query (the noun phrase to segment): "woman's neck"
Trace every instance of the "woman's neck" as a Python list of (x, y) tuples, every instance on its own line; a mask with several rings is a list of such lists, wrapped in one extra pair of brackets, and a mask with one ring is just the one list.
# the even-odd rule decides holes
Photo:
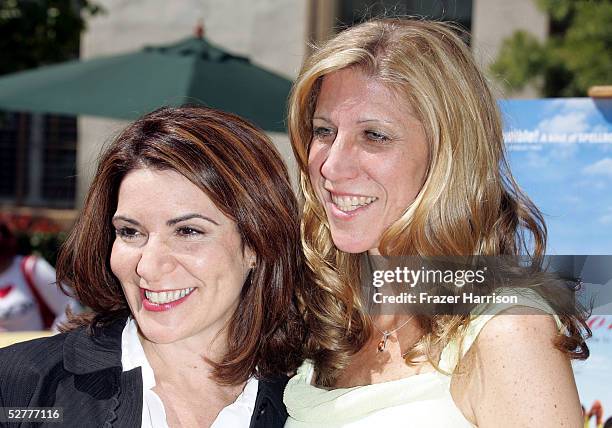
[[(407, 365), (402, 355), (412, 348), (422, 337), (423, 333), (416, 318), (404, 315), (383, 315), (374, 317), (372, 321), (377, 324), (373, 329), (372, 336), (359, 352), (352, 357), (349, 364), (336, 381), (333, 388), (343, 388), (380, 383), (408, 377), (434, 370), (427, 362), (426, 358), (420, 359), (418, 364)], [(379, 345), (385, 331), (392, 331), (397, 328), (387, 339), (384, 349), (380, 350)]]
[(210, 426), (223, 408), (234, 402), (244, 388), (244, 383), (237, 385), (223, 385), (218, 383), (214, 376), (214, 369), (209, 360), (219, 361), (225, 352), (218, 344), (215, 348), (215, 342), (226, 343), (224, 335), (211, 343), (193, 338), (168, 344), (158, 344), (150, 341), (139, 335), (146, 357), (155, 375), (155, 386), (153, 390), (163, 402), (168, 425), (172, 427), (179, 426)]
[(186, 386), (190, 384), (201, 385), (214, 381), (212, 361), (219, 361), (225, 353), (225, 347), (220, 344), (225, 342), (225, 337), (219, 337), (215, 340), (208, 341), (197, 338), (190, 338), (167, 344), (161, 344), (152, 342), (147, 339), (139, 332), (139, 338), (148, 361), (155, 373), (156, 381), (163, 380), (173, 383), (182, 384)]

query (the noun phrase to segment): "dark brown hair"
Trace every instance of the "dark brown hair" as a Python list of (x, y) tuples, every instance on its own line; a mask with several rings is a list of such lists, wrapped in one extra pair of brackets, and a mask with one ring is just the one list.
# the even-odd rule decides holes
[(101, 157), (95, 177), (75, 226), (61, 250), (57, 263), (58, 281), (72, 287), (81, 303), (93, 310), (85, 316), (73, 317), (71, 326), (88, 325), (94, 334), (96, 329), (128, 315), (129, 308), (120, 284), (110, 269), (110, 256), (115, 235), (111, 220), (116, 209), (119, 185), (128, 172), (140, 168), (176, 171), (198, 186), (224, 214), (235, 222), (243, 243), (257, 255), (256, 268), (244, 285), (239, 305), (229, 324), (227, 351), (221, 361), (213, 362), (215, 379), (222, 384), (239, 384), (256, 372), (260, 377), (292, 372), (300, 362), (303, 327), (295, 302), (294, 292), (308, 277), (301, 252), (298, 208), (283, 161), (265, 134), (246, 121), (234, 115), (203, 107), (161, 108), (144, 116), (130, 125), (118, 136)]

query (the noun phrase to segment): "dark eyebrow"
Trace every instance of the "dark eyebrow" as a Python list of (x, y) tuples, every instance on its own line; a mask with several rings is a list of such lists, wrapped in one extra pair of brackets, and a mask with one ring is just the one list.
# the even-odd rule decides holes
[(190, 213), (167, 221), (166, 223), (168, 226), (172, 226), (183, 221), (189, 220), (195, 218), (199, 218), (212, 223), (217, 226), (219, 226), (219, 223), (206, 216), (204, 216), (200, 214), (194, 213)]
[[(218, 226), (219, 224), (215, 221), (208, 217), (195, 213), (191, 213), (166, 221), (167, 226), (173, 226), (183, 221), (189, 220), (195, 218), (199, 218), (205, 220), (214, 224)], [(141, 226), (139, 222), (130, 218), (121, 215), (113, 216), (113, 221), (120, 220), (127, 222), (136, 226)]]
[(112, 220), (113, 222), (117, 220), (121, 220), (134, 225), (139, 226), (140, 226), (140, 223), (135, 220), (129, 218), (124, 216), (118, 215), (117, 215), (112, 218)]

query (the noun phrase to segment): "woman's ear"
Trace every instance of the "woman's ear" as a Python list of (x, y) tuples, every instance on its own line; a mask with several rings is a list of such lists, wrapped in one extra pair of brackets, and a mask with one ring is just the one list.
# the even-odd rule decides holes
[(249, 268), (251, 269), (255, 269), (257, 264), (257, 258), (255, 252), (248, 247), (245, 247), (245, 259)]

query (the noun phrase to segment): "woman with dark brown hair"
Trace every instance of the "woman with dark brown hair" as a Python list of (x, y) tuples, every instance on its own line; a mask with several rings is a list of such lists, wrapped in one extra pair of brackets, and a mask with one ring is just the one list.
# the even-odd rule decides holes
[(93, 311), (72, 319), (71, 329), (62, 335), (15, 345), (0, 351), (0, 407), (63, 407), (63, 426), (175, 427), (179, 426), (250, 427), (282, 426), (287, 416), (281, 398), (287, 374), (299, 366), (302, 325), (294, 303), (293, 290), (304, 281), (297, 206), (284, 164), (264, 133), (234, 115), (199, 107), (164, 108), (147, 115), (127, 127), (104, 153), (79, 218), (58, 259), (58, 280), (72, 287), (79, 300)]

